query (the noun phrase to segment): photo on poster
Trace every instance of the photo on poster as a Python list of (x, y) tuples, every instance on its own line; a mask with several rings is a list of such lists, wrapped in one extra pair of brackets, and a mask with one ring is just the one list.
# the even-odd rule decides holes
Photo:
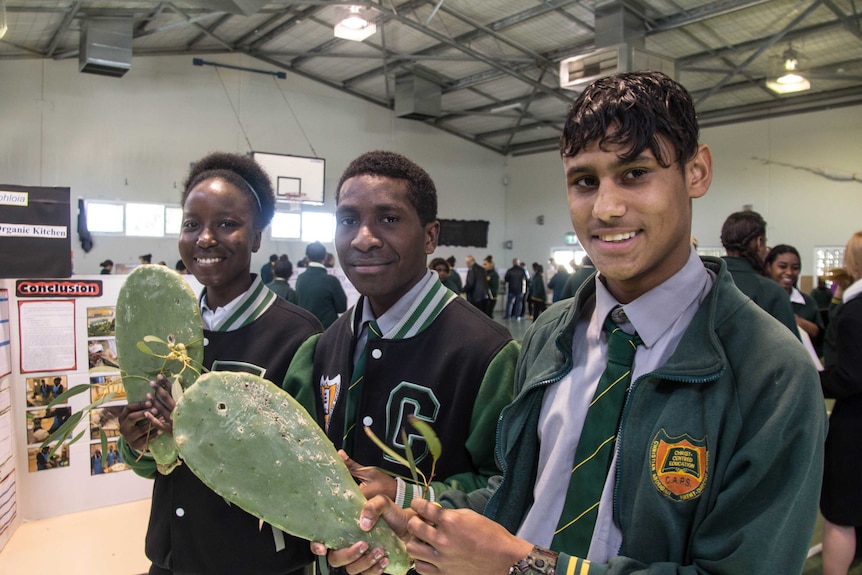
[(41, 448), (37, 446), (28, 448), (28, 468), (30, 472), (34, 472), (65, 467), (69, 467), (69, 445), (64, 445), (49, 457), (51, 447), (48, 446)]
[(127, 470), (131, 468), (123, 461), (117, 448), (117, 441), (108, 441), (108, 450), (106, 454), (102, 454), (102, 448), (101, 443), (90, 444), (90, 452), (91, 475), (99, 475)]
[(99, 430), (101, 427), (108, 439), (116, 439), (120, 436), (119, 425), (119, 416), (125, 406), (112, 406), (110, 407), (102, 407), (94, 409), (90, 411), (90, 440), (100, 440), (100, 435)]
[(109, 400), (110, 402), (119, 401), (126, 401), (127, 398), (120, 374), (109, 375), (91, 376), (90, 379), (91, 386), (90, 391), (90, 401), (94, 402), (103, 398), (113, 393), (113, 397)]
[(34, 409), (26, 411), (27, 433), (27, 441), (28, 445), (36, 445), (40, 444), (62, 425), (72, 414), (71, 408), (67, 406), (60, 406), (50, 409)]
[(27, 407), (33, 407), (46, 406), (58, 396), (68, 389), (67, 382), (67, 376), (57, 376), (35, 377), (26, 379), (26, 403)]
[(110, 337), (115, 335), (115, 307), (93, 307), (87, 309), (87, 336), (91, 338), (100, 337)]
[(107, 338), (98, 340), (90, 340), (88, 344), (88, 361), (90, 373), (111, 372), (117, 372), (119, 368), (115, 338)]

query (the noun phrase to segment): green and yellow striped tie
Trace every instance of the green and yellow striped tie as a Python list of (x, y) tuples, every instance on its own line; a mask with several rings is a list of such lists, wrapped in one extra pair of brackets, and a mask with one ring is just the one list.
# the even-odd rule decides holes
[(607, 363), (587, 412), (582, 432), (578, 443), (564, 507), (551, 546), (555, 550), (579, 557), (587, 556), (598, 513), (598, 506), (612, 459), (622, 409), (631, 380), (631, 368), (637, 347), (643, 343), (637, 334), (631, 335), (622, 330), (608, 316), (603, 327), (608, 334)]

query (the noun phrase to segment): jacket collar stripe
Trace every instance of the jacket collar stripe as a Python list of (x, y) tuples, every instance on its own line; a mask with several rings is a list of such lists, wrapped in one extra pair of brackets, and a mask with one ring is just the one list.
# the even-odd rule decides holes
[(454, 293), (439, 282), (436, 278), (431, 278), (435, 281), (429, 281), (426, 287), (414, 303), (407, 315), (407, 320), (403, 326), (395, 332), (393, 339), (405, 339), (416, 335), (428, 327), (451, 301), (456, 297)]
[(259, 318), (275, 301), (277, 297), (274, 293), (265, 286), (258, 276), (255, 276), (252, 285), (245, 295), (245, 300), (242, 304), (231, 316), (227, 318), (216, 327), (215, 331), (232, 331), (248, 325)]

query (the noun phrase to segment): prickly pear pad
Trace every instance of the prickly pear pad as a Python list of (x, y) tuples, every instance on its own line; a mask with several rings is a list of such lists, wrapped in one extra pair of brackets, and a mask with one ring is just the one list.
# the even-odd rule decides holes
[[(192, 384), (199, 375), (203, 359), (203, 333), (198, 302), (194, 293), (181, 275), (162, 265), (144, 265), (136, 267), (127, 278), (119, 293), (116, 310), (116, 344), (123, 383), (129, 402), (142, 401), (151, 389), (148, 382), (161, 373), (171, 382), (177, 381), (184, 388)], [(177, 463), (177, 449), (171, 436), (161, 436), (151, 440), (147, 445), (162, 473), (169, 473)]]
[(174, 436), (182, 458), (192, 471), (212, 490), (251, 514), (297, 537), (325, 543), (329, 548), (343, 548), (363, 540), (388, 551), (390, 562), (387, 573), (401, 575), (409, 569), (409, 562), (403, 542), (381, 520), (370, 533), (361, 531), (357, 523), (365, 499), (334, 447), (314, 420), (296, 400), (271, 382), (247, 373), (211, 372), (200, 377), (183, 395), (174, 411), (173, 424)]

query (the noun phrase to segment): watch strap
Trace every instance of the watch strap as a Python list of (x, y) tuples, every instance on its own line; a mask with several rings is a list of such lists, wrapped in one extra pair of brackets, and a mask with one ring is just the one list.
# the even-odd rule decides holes
[(554, 575), (557, 561), (558, 554), (552, 551), (536, 546), (534, 546), (530, 553), (511, 567), (508, 572), (509, 575)]

